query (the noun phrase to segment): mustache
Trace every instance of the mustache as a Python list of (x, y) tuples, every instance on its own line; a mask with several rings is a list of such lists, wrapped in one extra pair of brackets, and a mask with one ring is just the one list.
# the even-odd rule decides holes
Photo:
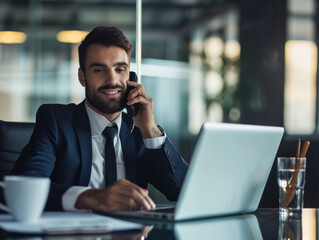
[(119, 89), (124, 90), (124, 87), (120, 85), (113, 85), (107, 84), (105, 85), (104, 85), (98, 88), (97, 91), (101, 91), (109, 89)]

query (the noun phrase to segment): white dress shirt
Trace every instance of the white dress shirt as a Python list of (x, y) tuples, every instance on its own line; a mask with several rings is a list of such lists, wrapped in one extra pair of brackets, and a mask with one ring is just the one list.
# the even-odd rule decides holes
[[(117, 180), (122, 179), (126, 177), (125, 165), (124, 161), (122, 148), (119, 134), (121, 126), (122, 118), (122, 113), (112, 122), (108, 121), (106, 118), (89, 107), (85, 101), (86, 110), (89, 118), (91, 131), (92, 143), (92, 159), (91, 174), (89, 183), (89, 187), (77, 186), (72, 186), (63, 194), (62, 199), (62, 206), (64, 210), (69, 211), (73, 211), (78, 210), (74, 206), (77, 199), (80, 194), (84, 191), (91, 188), (96, 188), (100, 189), (105, 188), (105, 158), (105, 138), (102, 134), (106, 126), (110, 126), (117, 125), (118, 130), (114, 138), (114, 147), (116, 159)], [(161, 148), (165, 141), (167, 135), (155, 138), (143, 139), (145, 147), (151, 149), (157, 149)]]

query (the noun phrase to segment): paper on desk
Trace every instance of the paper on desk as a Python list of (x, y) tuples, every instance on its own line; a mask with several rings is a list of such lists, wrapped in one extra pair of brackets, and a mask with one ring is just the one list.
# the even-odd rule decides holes
[(105, 233), (113, 231), (120, 231), (140, 229), (144, 227), (143, 225), (120, 220), (113, 218), (96, 214), (90, 213), (68, 212), (44, 212), (40, 220), (36, 223), (31, 224), (23, 223), (18, 222), (13, 219), (11, 215), (7, 214), (0, 214), (0, 228), (8, 232), (28, 234), (66, 234), (89, 233)]

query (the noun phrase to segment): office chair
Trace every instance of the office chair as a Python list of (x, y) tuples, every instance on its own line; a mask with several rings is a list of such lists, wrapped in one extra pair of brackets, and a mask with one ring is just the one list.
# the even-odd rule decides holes
[(28, 143), (34, 128), (34, 123), (16, 122), (8, 122), (0, 120), (0, 180), (2, 180), (4, 175), (6, 175), (10, 173), (14, 165), (22, 150), (26, 145)]

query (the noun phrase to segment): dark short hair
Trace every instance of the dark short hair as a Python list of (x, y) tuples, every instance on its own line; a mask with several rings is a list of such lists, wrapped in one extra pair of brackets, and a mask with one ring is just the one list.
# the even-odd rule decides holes
[(78, 50), (79, 56), (79, 60), (80, 68), (84, 71), (85, 71), (85, 67), (86, 53), (88, 47), (92, 44), (97, 44), (102, 45), (108, 47), (112, 46), (116, 46), (121, 48), (125, 50), (128, 55), (129, 59), (130, 58), (132, 47), (132, 45), (121, 30), (115, 27), (105, 27), (101, 26), (103, 27), (95, 27), (84, 39), (79, 46)]

